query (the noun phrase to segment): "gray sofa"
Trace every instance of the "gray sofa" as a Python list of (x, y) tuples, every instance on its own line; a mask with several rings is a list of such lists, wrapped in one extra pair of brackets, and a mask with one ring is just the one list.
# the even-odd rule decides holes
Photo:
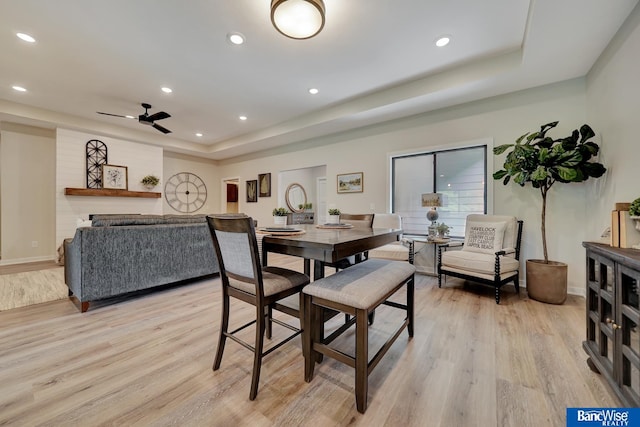
[(79, 303), (82, 312), (87, 311), (90, 302), (131, 292), (215, 274), (219, 272), (217, 259), (205, 215), (93, 215), (91, 227), (78, 228), (73, 239), (67, 239), (64, 244), (65, 281), (69, 288), (69, 295)]

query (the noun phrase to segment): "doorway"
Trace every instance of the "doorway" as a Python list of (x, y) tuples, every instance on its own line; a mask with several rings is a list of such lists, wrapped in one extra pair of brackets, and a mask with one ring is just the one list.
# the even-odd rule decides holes
[(222, 180), (222, 189), (221, 193), (223, 198), (221, 205), (225, 208), (223, 213), (239, 213), (239, 178), (226, 178)]

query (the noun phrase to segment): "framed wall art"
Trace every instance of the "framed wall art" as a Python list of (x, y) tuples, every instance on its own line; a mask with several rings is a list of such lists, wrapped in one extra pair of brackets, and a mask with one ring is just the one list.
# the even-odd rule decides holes
[(258, 179), (259, 197), (271, 197), (271, 173), (267, 173), (263, 174), (259, 174)]
[(102, 167), (102, 188), (107, 189), (115, 189), (128, 190), (128, 170), (126, 166), (119, 166), (115, 165), (103, 164)]
[(246, 181), (246, 198), (247, 202), (257, 202), (258, 198), (258, 181), (256, 180), (250, 180)]
[(354, 193), (363, 192), (363, 172), (356, 172), (358, 173), (337, 174), (337, 193)]

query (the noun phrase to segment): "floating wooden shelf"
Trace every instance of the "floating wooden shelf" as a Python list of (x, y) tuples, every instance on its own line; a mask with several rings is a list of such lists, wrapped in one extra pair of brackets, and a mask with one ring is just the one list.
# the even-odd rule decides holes
[(114, 189), (98, 189), (76, 188), (65, 188), (64, 194), (72, 196), (91, 196), (114, 197), (127, 197), (150, 198), (161, 198), (161, 192), (155, 192), (133, 191)]

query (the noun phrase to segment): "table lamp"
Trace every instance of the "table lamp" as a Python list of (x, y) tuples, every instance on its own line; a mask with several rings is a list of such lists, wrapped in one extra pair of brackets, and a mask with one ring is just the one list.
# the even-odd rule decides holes
[(437, 220), (439, 216), (436, 208), (444, 206), (443, 194), (439, 193), (426, 193), (421, 195), (422, 207), (431, 207), (431, 209), (427, 212), (426, 217), (431, 223), (428, 227), (428, 234), (429, 238), (437, 236), (436, 226), (437, 224)]

